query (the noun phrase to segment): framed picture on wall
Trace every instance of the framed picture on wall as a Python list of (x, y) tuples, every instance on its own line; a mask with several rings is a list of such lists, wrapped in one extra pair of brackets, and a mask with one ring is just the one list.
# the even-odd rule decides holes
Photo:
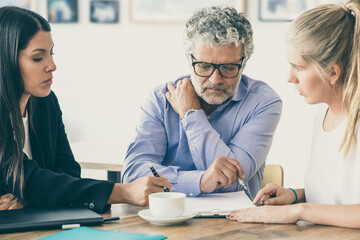
[(130, 0), (130, 21), (137, 23), (183, 23), (198, 9), (208, 6), (230, 6), (235, 7), (239, 11), (246, 13), (246, 6), (247, 0)]
[(15, 6), (31, 10), (35, 10), (32, 7), (33, 0), (1, 0), (0, 3), (0, 7), (9, 6)]
[(73, 23), (78, 22), (78, 4), (77, 0), (48, 0), (47, 2), (48, 18), (49, 22), (54, 23)]
[(302, 13), (309, 9), (313, 8), (321, 4), (330, 3), (336, 4), (340, 4), (345, 2), (345, 0), (311, 0), (313, 1), (305, 0), (259, 0), (259, 20), (264, 21), (291, 21), (293, 20)]
[(90, 5), (90, 21), (94, 23), (115, 23), (119, 22), (119, 1), (117, 0), (91, 0)]

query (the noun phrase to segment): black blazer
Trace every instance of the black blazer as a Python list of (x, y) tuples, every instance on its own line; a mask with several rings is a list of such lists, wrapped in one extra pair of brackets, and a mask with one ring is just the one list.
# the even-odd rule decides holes
[[(62, 113), (57, 98), (52, 91), (50, 95), (44, 98), (36, 98), (36, 104), (33, 115), (34, 131), (29, 126), (29, 133), (32, 156), (33, 160), (29, 160), (24, 153), (24, 177), (25, 181), (24, 190), (24, 199), (31, 205), (46, 207), (77, 205), (84, 205), (100, 213), (107, 210), (111, 207), (106, 204), (112, 192), (114, 183), (106, 181), (80, 178), (80, 166), (75, 160), (69, 144), (62, 119)], [(19, 190), (14, 193), (19, 197)]]

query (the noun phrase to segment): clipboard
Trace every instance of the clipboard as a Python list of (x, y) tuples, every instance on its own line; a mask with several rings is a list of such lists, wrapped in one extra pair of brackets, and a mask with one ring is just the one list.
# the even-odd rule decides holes
[(195, 218), (226, 218), (230, 213), (230, 211), (226, 211), (218, 209), (214, 209), (210, 211), (199, 211)]
[(194, 218), (226, 218), (227, 214), (228, 216), (232, 210), (254, 207), (256, 207), (249, 198), (244, 191), (239, 191), (237, 192), (217, 193), (205, 194), (201, 194), (197, 197), (187, 197), (185, 203), (186, 207), (185, 208), (190, 211), (194, 211), (198, 213)]

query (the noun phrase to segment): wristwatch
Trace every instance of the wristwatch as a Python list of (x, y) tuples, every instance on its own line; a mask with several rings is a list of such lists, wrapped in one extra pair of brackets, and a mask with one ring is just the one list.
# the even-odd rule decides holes
[(194, 109), (191, 109), (189, 110), (185, 113), (184, 119), (193, 113), (199, 110)]

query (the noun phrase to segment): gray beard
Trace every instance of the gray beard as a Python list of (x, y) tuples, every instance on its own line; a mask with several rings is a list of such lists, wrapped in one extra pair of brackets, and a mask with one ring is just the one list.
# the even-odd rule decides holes
[[(223, 103), (234, 95), (236, 90), (237, 89), (240, 82), (240, 78), (239, 81), (235, 84), (234, 84), (232, 88), (228, 89), (227, 90), (224, 86), (218, 85), (207, 84), (200, 87), (202, 87), (203, 88), (199, 88), (195, 87), (195, 90), (198, 96), (206, 102), (207, 104), (212, 105), (219, 105)], [(210, 95), (205, 93), (207, 91), (203, 91), (203, 89), (219, 89), (223, 91), (223, 94), (221, 94), (221, 97), (219, 96)]]

